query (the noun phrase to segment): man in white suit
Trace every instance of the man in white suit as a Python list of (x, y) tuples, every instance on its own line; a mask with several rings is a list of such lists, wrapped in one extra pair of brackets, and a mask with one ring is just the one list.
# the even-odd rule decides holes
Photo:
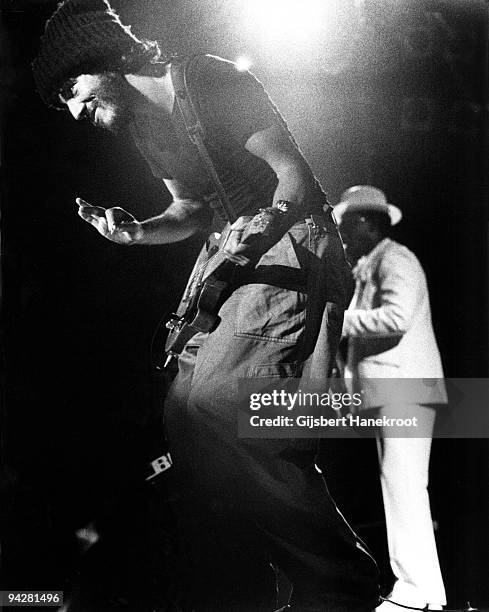
[[(417, 258), (409, 249), (387, 237), (391, 225), (398, 223), (402, 216), (400, 209), (388, 203), (385, 194), (379, 189), (365, 184), (348, 189), (334, 210), (350, 262), (354, 265), (355, 293), (344, 320), (343, 333), (349, 340), (345, 374), (348, 384), (364, 390), (362, 408), (381, 417), (418, 418), (419, 428), (395, 432), (381, 426), (376, 433), (391, 568), (396, 579), (389, 600), (409, 606), (438, 608), (447, 603), (435, 542), (427, 487), (430, 451), (436, 406), (447, 402), (441, 360), (432, 325), (428, 290), (425, 275)], [(381, 606), (384, 611), (399, 609), (387, 601)], [(385, 379), (417, 379), (406, 381), (385, 381)]]

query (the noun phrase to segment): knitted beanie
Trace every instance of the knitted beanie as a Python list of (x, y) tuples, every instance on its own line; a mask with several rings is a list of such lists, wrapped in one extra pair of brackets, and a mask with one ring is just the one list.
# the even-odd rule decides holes
[[(117, 65), (118, 60), (122, 66), (122, 58), (125, 54), (137, 52), (143, 57), (147, 47), (131, 31), (129, 26), (124, 26), (109, 4), (108, 0), (66, 0), (60, 4), (55, 12), (47, 22), (37, 58), (32, 63), (34, 78), (39, 94), (46, 104), (63, 109), (58, 97), (58, 90), (68, 78), (78, 76), (77, 69), (89, 66), (101, 66), (107, 57), (112, 59), (112, 65)], [(104, 68), (110, 70), (109, 65)]]

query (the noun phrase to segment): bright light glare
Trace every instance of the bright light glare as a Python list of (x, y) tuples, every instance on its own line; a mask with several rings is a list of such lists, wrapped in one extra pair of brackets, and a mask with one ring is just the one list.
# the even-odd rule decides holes
[(245, 14), (243, 15), (248, 26), (255, 31), (259, 30), (261, 35), (265, 35), (270, 42), (282, 42), (290, 44), (311, 42), (311, 38), (320, 33), (328, 23), (335, 20), (337, 7), (336, 0), (246, 0), (245, 5)]
[(236, 63), (238, 70), (243, 71), (249, 70), (252, 64), (251, 60), (247, 57), (241, 56), (241, 57), (237, 58)]

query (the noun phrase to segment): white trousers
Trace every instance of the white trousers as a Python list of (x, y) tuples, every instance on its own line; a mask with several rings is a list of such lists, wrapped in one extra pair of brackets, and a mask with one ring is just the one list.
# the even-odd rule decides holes
[(379, 409), (379, 416), (410, 418), (415, 416), (424, 424), (422, 431), (429, 437), (415, 438), (412, 431), (407, 428), (402, 437), (388, 437), (381, 427), (378, 433), (377, 439), (381, 484), (385, 513), (388, 546), (391, 566), (396, 580), (390, 599), (406, 605), (446, 604), (446, 596), (438, 558), (433, 528), (428, 490), (427, 491), (431, 440), (435, 418), (435, 409), (415, 404), (385, 406)]

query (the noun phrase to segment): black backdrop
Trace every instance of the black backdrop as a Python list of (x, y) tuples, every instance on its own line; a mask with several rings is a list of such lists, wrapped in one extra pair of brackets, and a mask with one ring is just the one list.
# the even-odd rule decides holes
[[(54, 10), (54, 2), (4, 0), (2, 10), (2, 222), (4, 373), (2, 424), (3, 459), (4, 585), (28, 588), (62, 588), (79, 562), (73, 531), (94, 520), (107, 538), (126, 543), (125, 567), (145, 555), (155, 539), (147, 525), (147, 501), (141, 489), (142, 464), (153, 439), (149, 428), (148, 348), (154, 325), (179, 294), (200, 243), (196, 240), (170, 247), (123, 248), (103, 240), (76, 216), (75, 195), (106, 206), (119, 205), (142, 217), (159, 212), (169, 201), (129, 141), (96, 132), (64, 115), (44, 108), (34, 91), (29, 68), (45, 18)], [(266, 52), (256, 53), (254, 68), (280, 106), (334, 203), (349, 185), (367, 182), (383, 188), (392, 202), (402, 207), (406, 217), (394, 236), (418, 253), (429, 279), (434, 320), (447, 377), (488, 376), (487, 63), (488, 13), (483, 2), (408, 2), (400, 13), (397, 3), (376, 1), (365, 2), (360, 26), (349, 13), (337, 35), (349, 59), (340, 71), (320, 59), (311, 67), (272, 63)], [(461, 605), (467, 600), (489, 606), (487, 538), (489, 534), (489, 448), (486, 440), (434, 440), (431, 487), (441, 559), (451, 604)], [(136, 31), (162, 40), (172, 50), (204, 49), (233, 58), (250, 44), (246, 37), (227, 34), (226, 2), (170, 3), (117, 1), (113, 3)], [(365, 443), (365, 461), (345, 467), (356, 479), (354, 493), (341, 482), (336, 485), (348, 513), (386, 566), (374, 447)]]

